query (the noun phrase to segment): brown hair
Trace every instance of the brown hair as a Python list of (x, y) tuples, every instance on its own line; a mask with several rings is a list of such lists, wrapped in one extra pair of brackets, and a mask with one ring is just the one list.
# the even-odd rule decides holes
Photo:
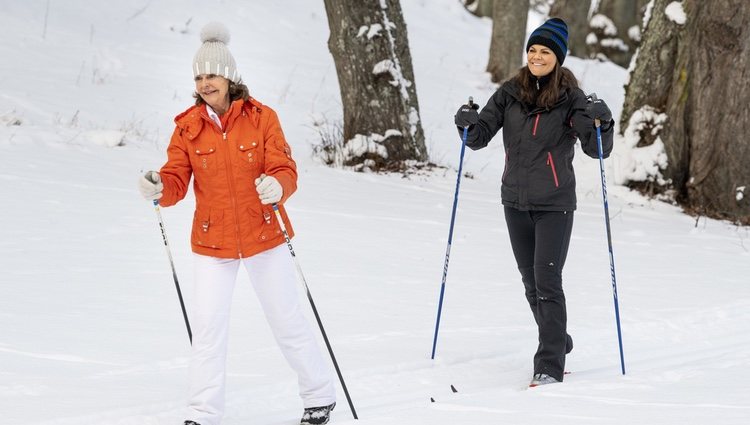
[(528, 105), (534, 105), (548, 109), (552, 108), (559, 98), (561, 92), (567, 89), (579, 87), (578, 81), (572, 72), (568, 68), (562, 67), (557, 62), (551, 73), (542, 78), (549, 77), (549, 81), (538, 90), (537, 87), (537, 79), (528, 68), (528, 66), (523, 66), (512, 80), (518, 84), (521, 100)]
[[(250, 96), (248, 87), (244, 84), (240, 83), (235, 83), (229, 80), (228, 94), (230, 99), (230, 103), (240, 99), (247, 101)], [(195, 101), (195, 105), (198, 106), (205, 104), (205, 102), (200, 95), (195, 91), (192, 96), (196, 99)]]

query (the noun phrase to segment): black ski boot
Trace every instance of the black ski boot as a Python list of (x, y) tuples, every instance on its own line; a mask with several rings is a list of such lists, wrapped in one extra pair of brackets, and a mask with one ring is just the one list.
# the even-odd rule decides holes
[(330, 419), (330, 415), (331, 411), (335, 408), (336, 404), (335, 402), (329, 405), (309, 408), (305, 408), (300, 424), (301, 425), (320, 425), (327, 424)]

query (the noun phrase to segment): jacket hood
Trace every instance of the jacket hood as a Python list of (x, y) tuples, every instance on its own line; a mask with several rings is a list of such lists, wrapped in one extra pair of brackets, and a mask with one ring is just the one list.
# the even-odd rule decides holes
[(202, 104), (201, 106), (194, 105), (187, 109), (187, 110), (176, 116), (174, 120), (176, 125), (181, 131), (186, 133), (189, 140), (195, 139), (200, 132), (203, 126), (203, 120), (201, 115), (205, 113), (205, 108)]

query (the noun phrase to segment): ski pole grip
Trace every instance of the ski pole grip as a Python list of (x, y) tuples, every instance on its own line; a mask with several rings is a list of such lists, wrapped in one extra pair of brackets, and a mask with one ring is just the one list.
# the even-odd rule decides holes
[[(586, 98), (590, 101), (593, 102), (597, 102), (598, 100), (597, 94), (593, 92)], [(601, 126), (601, 122), (597, 117), (594, 121), (595, 127), (598, 128)]]

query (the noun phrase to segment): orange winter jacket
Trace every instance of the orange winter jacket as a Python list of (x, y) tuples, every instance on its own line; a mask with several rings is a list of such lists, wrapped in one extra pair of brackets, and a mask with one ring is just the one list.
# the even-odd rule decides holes
[(276, 114), (272, 109), (251, 98), (247, 101), (239, 100), (232, 102), (227, 112), (222, 116), (223, 130), (209, 117), (205, 105), (193, 106), (175, 118), (176, 126), (167, 151), (168, 158), (160, 173), (164, 186), (159, 204), (165, 207), (173, 205), (184, 198), (192, 175), (196, 202), (191, 239), (192, 250), (198, 254), (223, 258), (245, 258), (279, 245), (285, 241), (271, 206), (261, 204), (253, 182), (263, 173), (276, 178), (283, 188), (283, 198), (278, 204), (290, 238), (294, 234), (282, 204), (296, 190), (297, 170)]

